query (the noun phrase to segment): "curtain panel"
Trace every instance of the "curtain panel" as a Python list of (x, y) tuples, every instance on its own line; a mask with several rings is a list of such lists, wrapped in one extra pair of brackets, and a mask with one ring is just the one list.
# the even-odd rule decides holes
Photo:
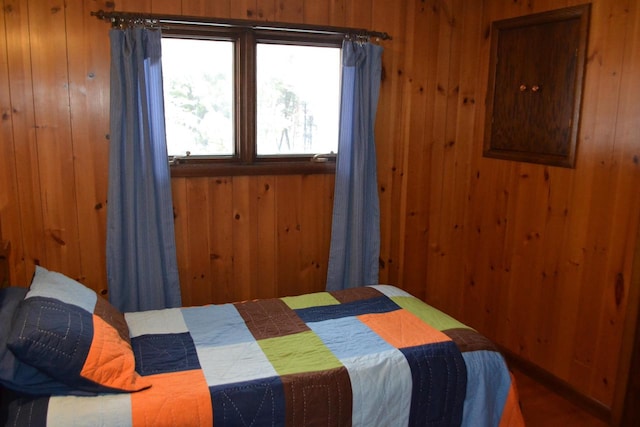
[(181, 298), (176, 255), (171, 187), (165, 133), (161, 59), (161, 31), (141, 28), (111, 29), (110, 149), (107, 224), (107, 273), (110, 301), (119, 309), (126, 312), (181, 306)]
[(377, 172), (374, 131), (376, 113), (380, 89), (382, 47), (375, 44), (344, 40), (343, 48), (342, 90), (339, 139), (335, 183), (331, 241), (326, 290), (336, 290), (378, 283), (380, 243), (380, 212), (377, 188)]

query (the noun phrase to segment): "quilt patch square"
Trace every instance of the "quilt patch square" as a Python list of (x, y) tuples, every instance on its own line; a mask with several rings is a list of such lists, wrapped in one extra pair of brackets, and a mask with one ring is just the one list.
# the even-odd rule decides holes
[(326, 321), (309, 323), (308, 325), (331, 351), (335, 356), (341, 360), (348, 358), (386, 351), (390, 350), (394, 348), (377, 334), (355, 317), (346, 317)]
[(285, 375), (323, 370), (336, 368), (342, 366), (340, 362), (331, 351), (327, 348), (319, 337), (313, 331), (302, 332), (302, 333), (275, 338), (262, 340), (258, 342), (267, 357), (279, 375)]
[[(131, 393), (121, 393), (119, 394), (106, 394), (97, 398), (93, 396), (58, 396), (52, 397), (49, 401), (48, 418), (56, 420), (56, 426), (77, 426), (80, 419), (86, 425), (98, 426), (102, 425), (123, 426), (131, 425)], [(110, 421), (105, 424), (105, 420)]]
[(136, 370), (142, 376), (188, 370), (199, 369), (200, 367), (195, 347), (189, 333), (183, 333), (181, 334), (164, 334), (144, 335), (132, 338), (132, 348), (135, 356)]
[(367, 314), (358, 316), (359, 319), (373, 330), (391, 345), (397, 348), (412, 347), (432, 343), (446, 341), (450, 341), (450, 338), (438, 330), (425, 323), (419, 318), (406, 310), (402, 309), (391, 312)]
[(486, 350), (498, 353), (497, 347), (488, 339), (474, 330), (466, 328), (456, 328), (442, 331), (456, 343), (461, 352), (468, 352)]
[(366, 313), (384, 313), (392, 311), (399, 310), (399, 306), (386, 296), (343, 303), (338, 305), (325, 306), (296, 310), (299, 317), (306, 323), (315, 322), (339, 318), (343, 317), (356, 316)]
[(455, 343), (449, 341), (420, 346), (401, 349), (409, 364), (413, 383), (409, 421), (409, 425), (418, 425), (441, 426), (461, 425), (463, 403), (466, 395), (467, 373), (465, 362)]
[(293, 310), (311, 307), (314, 306), (318, 306), (335, 305), (340, 303), (337, 299), (328, 292), (319, 292), (315, 293), (289, 297), (285, 297), (279, 298)]
[(226, 346), (197, 348), (198, 355), (207, 383), (209, 387), (220, 385), (272, 377), (277, 375), (276, 371), (256, 341), (247, 343), (240, 343)]
[(224, 304), (222, 305), (214, 305), (186, 308), (182, 309), (183, 317), (196, 347), (201, 348), (211, 346), (223, 346), (246, 342), (254, 342), (255, 339), (245, 324), (243, 319), (233, 304)]
[(410, 296), (396, 296), (391, 299), (399, 305), (399, 306), (420, 318), (420, 319), (434, 328), (441, 331), (454, 328), (467, 328), (467, 326), (450, 316), (440, 311), (430, 307), (425, 303), (417, 298)]
[(213, 425), (212, 405), (209, 391), (204, 378), (200, 370), (193, 370), (160, 374), (147, 377), (152, 383), (151, 387), (141, 392), (131, 394), (132, 420), (132, 426), (198, 426)]
[(248, 328), (257, 340), (284, 336), (310, 330), (305, 323), (298, 317), (294, 311), (290, 308), (280, 299), (268, 299), (264, 300), (249, 301), (235, 304), (236, 308), (244, 320)]
[(129, 327), (129, 333), (131, 337), (149, 334), (174, 334), (188, 332), (188, 328), (183, 319), (181, 308), (173, 308), (161, 310), (152, 310), (140, 312), (131, 312), (123, 314)]
[(410, 366), (405, 357), (398, 349), (390, 348), (390, 350), (341, 360), (349, 373), (352, 387), (353, 401), (353, 425), (364, 426), (408, 426), (412, 388), (412, 376)]
[(384, 295), (376, 289), (372, 287), (359, 287), (357, 288), (353, 288), (341, 290), (331, 291), (330, 293), (334, 298), (342, 303), (346, 303), (361, 300), (380, 297)]
[(280, 377), (271, 377), (257, 380), (247, 381), (227, 386), (210, 387), (210, 391), (214, 417), (214, 425), (227, 426), (285, 426), (285, 401), (282, 383)]
[(351, 385), (348, 372), (343, 366), (332, 370), (284, 376), (282, 380), (286, 403), (286, 413), (287, 425), (296, 426), (346, 426), (351, 425), (352, 404)]

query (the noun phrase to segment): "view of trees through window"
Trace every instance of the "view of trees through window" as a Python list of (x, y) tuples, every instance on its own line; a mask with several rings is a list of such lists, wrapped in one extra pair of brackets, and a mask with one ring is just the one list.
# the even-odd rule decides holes
[[(256, 151), (258, 155), (287, 155), (337, 152), (340, 87), (340, 48), (273, 44), (257, 44), (257, 66)], [(168, 154), (175, 156), (231, 156), (235, 148), (234, 115), (234, 42), (227, 41), (169, 38), (163, 38), (162, 50), (165, 108)]]
[(258, 44), (257, 56), (257, 146), (259, 155), (330, 153), (337, 151), (340, 86), (340, 49), (336, 48), (266, 44)]
[(192, 155), (234, 155), (233, 74), (233, 43), (226, 41), (162, 38), (163, 79), (164, 85), (165, 114), (168, 154), (177, 156)]

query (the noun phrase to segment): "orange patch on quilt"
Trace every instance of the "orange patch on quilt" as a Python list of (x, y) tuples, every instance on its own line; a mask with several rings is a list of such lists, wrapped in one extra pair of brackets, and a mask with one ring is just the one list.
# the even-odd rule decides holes
[(511, 384), (503, 410), (499, 425), (499, 427), (524, 427), (525, 425), (520, 407), (518, 393), (514, 377), (511, 373)]
[(391, 345), (397, 348), (405, 348), (439, 342), (451, 341), (449, 337), (443, 333), (427, 324), (413, 314), (408, 311), (403, 309), (385, 313), (367, 314), (357, 317)]
[(151, 427), (170, 426), (213, 426), (213, 412), (210, 394), (205, 378), (201, 370), (190, 370), (146, 376), (145, 378), (151, 380), (152, 388), (131, 394), (133, 426), (147, 426)]
[(98, 316), (93, 315), (94, 334), (90, 349), (80, 374), (84, 378), (107, 387), (125, 391), (137, 391), (149, 387), (150, 383), (135, 371), (135, 359), (130, 344), (122, 339), (118, 331)]

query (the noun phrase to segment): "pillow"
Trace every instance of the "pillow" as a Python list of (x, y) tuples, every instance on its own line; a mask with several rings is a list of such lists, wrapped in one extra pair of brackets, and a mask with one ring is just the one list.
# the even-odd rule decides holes
[(16, 311), (8, 341), (8, 347), (19, 359), (41, 370), (60, 381), (74, 388), (92, 392), (136, 391), (149, 387), (150, 383), (135, 371), (135, 361), (130, 342), (128, 328), (123, 315), (104, 299), (85, 286), (61, 274), (36, 266), (36, 271), (30, 289)]
[(14, 314), (19, 304), (24, 298), (28, 290), (20, 287), (0, 288), (0, 325), (3, 325), (0, 329), (0, 384), (7, 388), (18, 392), (36, 395), (57, 395), (76, 394), (85, 395), (90, 393), (75, 390), (69, 386), (53, 378), (49, 375), (28, 364), (24, 363), (19, 359), (8, 349), (7, 344)]

